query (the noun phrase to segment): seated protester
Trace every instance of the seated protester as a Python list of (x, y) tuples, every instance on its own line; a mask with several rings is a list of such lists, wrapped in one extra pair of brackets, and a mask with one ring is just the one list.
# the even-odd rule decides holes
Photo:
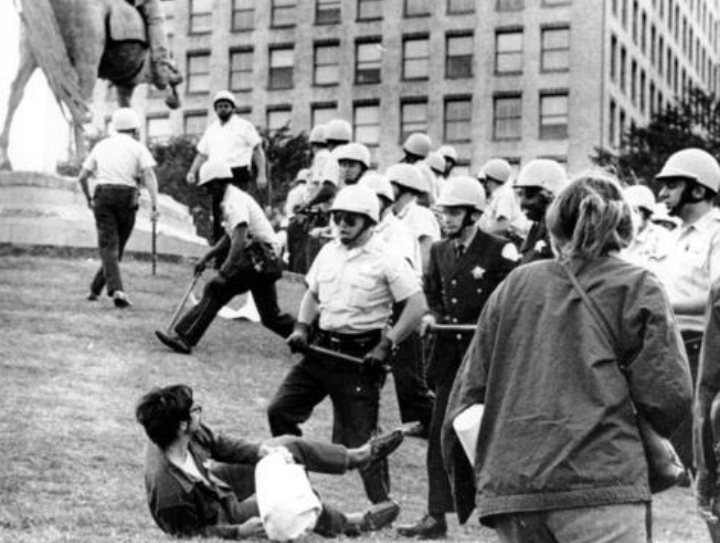
[[(142, 397), (136, 408), (136, 419), (144, 428), (150, 440), (146, 454), (145, 482), (149, 507), (154, 520), (164, 532), (177, 537), (203, 536), (237, 539), (261, 536), (263, 532), (257, 501), (254, 497), (254, 468), (260, 459), (280, 447), (298, 464), (302, 464), (310, 471), (341, 474), (348, 470), (363, 468), (385, 457), (396, 449), (402, 441), (402, 431), (396, 431), (375, 438), (361, 447), (350, 449), (343, 446), (305, 440), (288, 435), (259, 442), (230, 438), (217, 433), (201, 422), (201, 405), (194, 401), (192, 389), (184, 384), (152, 389)], [(314, 528), (315, 532), (327, 537), (381, 529), (394, 519), (396, 506), (392, 501), (374, 505), (365, 513), (344, 514), (324, 503)]]
[(237, 295), (251, 292), (264, 326), (283, 337), (287, 337), (293, 331), (294, 317), (280, 311), (275, 283), (282, 275), (280, 260), (281, 247), (277, 235), (258, 203), (248, 194), (231, 184), (232, 174), (228, 166), (223, 162), (207, 161), (201, 166), (199, 186), (206, 186), (210, 192), (222, 197), (223, 225), (226, 233), (201, 259), (195, 266), (196, 275), (202, 274), (209, 262), (214, 259), (223, 259), (217, 274), (206, 284), (201, 301), (184, 315), (171, 332), (156, 331), (156, 335), (161, 342), (178, 353), (190, 354), (194, 346), (199, 342), (221, 308)]

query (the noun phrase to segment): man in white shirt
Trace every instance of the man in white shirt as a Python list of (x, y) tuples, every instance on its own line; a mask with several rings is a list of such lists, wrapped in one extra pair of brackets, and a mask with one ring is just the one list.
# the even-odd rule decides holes
[(488, 161), (478, 174), (478, 180), (483, 186), (488, 197), (487, 209), (480, 218), (479, 227), (487, 233), (507, 237), (520, 246), (528, 231), (530, 226), (521, 209), (509, 180), (512, 172), (510, 164), (503, 159), (495, 158)]
[(176, 352), (189, 355), (193, 348), (200, 340), (220, 309), (236, 295), (251, 292), (264, 326), (285, 338), (292, 332), (295, 320), (291, 315), (280, 312), (275, 284), (282, 274), (277, 235), (259, 205), (251, 196), (232, 185), (232, 172), (224, 162), (207, 161), (201, 168), (199, 185), (206, 185), (215, 197), (221, 197), (225, 234), (195, 266), (195, 274), (201, 274), (209, 261), (226, 254), (216, 276), (207, 283), (201, 300), (178, 323), (172, 332), (155, 331), (158, 339)]

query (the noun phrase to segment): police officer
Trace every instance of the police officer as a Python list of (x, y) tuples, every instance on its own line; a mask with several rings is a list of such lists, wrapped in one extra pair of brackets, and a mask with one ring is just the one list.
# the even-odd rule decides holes
[(527, 219), (533, 223), (520, 249), (522, 255), (521, 264), (554, 257), (550, 239), (545, 220), (546, 211), (557, 194), (569, 183), (564, 168), (554, 160), (546, 159), (536, 159), (531, 161), (522, 168), (514, 184), (515, 191), (521, 208)]
[(175, 351), (184, 354), (190, 354), (193, 348), (200, 340), (220, 309), (236, 295), (251, 291), (263, 325), (283, 337), (290, 335), (295, 322), (291, 315), (281, 313), (278, 304), (275, 283), (282, 273), (279, 261), (279, 240), (264, 212), (252, 197), (232, 184), (232, 172), (228, 165), (219, 161), (209, 160), (201, 165), (199, 186), (207, 186), (213, 197), (221, 199), (225, 234), (202, 258), (195, 266), (195, 274), (200, 275), (211, 260), (219, 258), (223, 260), (216, 275), (206, 284), (201, 301), (182, 317), (172, 332), (155, 331), (160, 341)]
[(443, 145), (438, 149), (438, 153), (442, 155), (445, 160), (446, 165), (443, 176), (446, 180), (451, 175), (453, 170), (459, 161), (459, 156), (456, 149), (449, 145)]
[[(476, 225), (486, 205), (484, 191), (474, 178), (455, 175), (448, 180), (438, 200), (437, 204), (443, 214), (447, 239), (432, 244), (429, 269), (425, 276), (425, 292), (428, 299), (429, 313), (422, 319), (421, 334), (427, 334), (437, 324), (454, 325), (475, 324), (486, 301), (496, 287), (514, 267), (520, 255), (514, 245), (505, 239), (481, 231)], [(430, 424), (427, 456), (428, 488), (428, 513), (415, 524), (398, 527), (398, 534), (409, 537), (430, 538), (445, 537), (447, 530), (445, 514), (454, 510), (450, 484), (444, 466), (440, 446), (441, 431), (450, 391), (456, 374), (473, 333), (437, 332), (434, 349), (427, 368), (427, 379), (435, 393), (435, 401)]]
[[(661, 256), (655, 270), (665, 287), (675, 313), (688, 356), (693, 383), (696, 382), (699, 354), (706, 322), (705, 311), (712, 282), (720, 277), (720, 211), (712, 205), (720, 187), (720, 166), (714, 157), (701, 149), (685, 149), (671, 155), (656, 178), (661, 186), (659, 197), (667, 206), (671, 215), (679, 217), (683, 224), (670, 233), (667, 254)], [(687, 469), (693, 467), (692, 452), (692, 421), (688, 420), (670, 438)], [(701, 444), (710, 454), (713, 444), (705, 442)], [(697, 466), (698, 470), (702, 471), (703, 466)]]
[(656, 202), (654, 194), (647, 186), (638, 184), (624, 188), (624, 195), (631, 208), (635, 229), (635, 235), (630, 245), (621, 252), (621, 256), (631, 262), (649, 269), (654, 269), (657, 263), (657, 258), (666, 244), (669, 236), (668, 230), (662, 226), (654, 223), (651, 219), (655, 208)]
[[(78, 180), (88, 203), (95, 216), (101, 265), (91, 284), (88, 300), (95, 301), (106, 286), (108, 296), (112, 296), (115, 307), (124, 308), (131, 304), (124, 291), (119, 265), (127, 242), (133, 230), (139, 202), (138, 184), (141, 179), (149, 191), (152, 207), (151, 220), (156, 221), (158, 217), (157, 205), (158, 189), (154, 169), (156, 163), (146, 146), (138, 141), (140, 122), (136, 113), (127, 107), (115, 111), (112, 118), (115, 134), (99, 142), (93, 149), (83, 164)], [(92, 175), (96, 178), (94, 197), (90, 193), (88, 181)]]
[[(322, 248), (306, 277), (308, 288), (302, 300), (295, 329), (287, 341), (292, 351), (305, 351), (309, 343), (361, 359), (363, 363), (357, 364), (307, 352), (301, 361), (292, 368), (281, 385), (267, 410), (272, 435), (301, 435), (300, 425), (308, 419), (316, 405), (329, 395), (333, 408), (333, 441), (350, 447), (364, 443), (377, 431), (380, 394), (393, 347), (418, 325), (426, 306), (418, 279), (407, 261), (387, 247), (375, 234), (373, 229), (379, 219), (378, 201), (375, 194), (367, 187), (357, 185), (343, 188), (338, 194), (331, 209), (338, 233), (337, 238)], [(367, 496), (374, 503), (388, 500), (389, 492), (389, 475), (386, 462), (378, 462), (360, 470)], [(392, 326), (387, 325), (395, 302), (404, 304), (404, 308)]]
[(363, 144), (355, 142), (350, 142), (338, 148), (335, 152), (335, 157), (338, 161), (340, 172), (340, 178), (341, 186), (346, 186), (356, 184), (367, 170), (370, 168), (371, 160), (371, 155), (369, 149)]
[(404, 155), (400, 162), (416, 166), (425, 183), (428, 187), (427, 191), (422, 193), (418, 196), (417, 203), (425, 207), (428, 207), (434, 204), (434, 177), (428, 165), (425, 161), (429, 154), (432, 146), (432, 142), (429, 136), (423, 133), (413, 133), (408, 136), (403, 144), (403, 149)]
[(529, 227), (518, 203), (509, 181), (512, 171), (510, 164), (505, 159), (495, 158), (488, 161), (478, 174), (478, 180), (483, 186), (488, 197), (487, 207), (480, 220), (479, 227), (485, 232), (507, 237), (520, 245), (526, 234)]
[(310, 175), (310, 169), (304, 168), (297, 172), (295, 184), (288, 194), (286, 200), (285, 212), (287, 219), (287, 235), (288, 267), (290, 271), (301, 273), (306, 272), (305, 257), (305, 253), (306, 237), (303, 226), (304, 216), (298, 216), (297, 212), (304, 204), (308, 196), (308, 179)]

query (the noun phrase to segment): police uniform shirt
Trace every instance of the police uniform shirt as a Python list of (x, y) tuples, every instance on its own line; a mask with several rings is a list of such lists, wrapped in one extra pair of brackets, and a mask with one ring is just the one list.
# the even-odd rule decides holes
[(137, 187), (142, 171), (157, 164), (147, 148), (147, 147), (126, 133), (117, 133), (97, 143), (83, 164), (83, 169), (94, 173), (96, 185), (110, 184)]
[(497, 227), (499, 222), (503, 217), (507, 222), (507, 227), (514, 231), (520, 236), (524, 237), (530, 228), (530, 224), (522, 211), (512, 188), (509, 184), (506, 183), (497, 189), (489, 200), (487, 207), (480, 219), (479, 225), (482, 230), (492, 234)]
[(232, 168), (241, 167), (249, 167), (252, 161), (253, 149), (262, 142), (260, 137), (252, 123), (236, 115), (232, 115), (226, 123), (222, 124), (218, 121), (209, 126), (198, 143), (197, 150), (212, 160), (222, 161)]
[[(720, 277), (720, 210), (714, 208), (690, 225), (683, 225), (670, 233), (669, 250), (661, 258), (655, 271), (665, 286), (670, 301), (673, 305), (702, 296), (706, 298), (709, 294), (712, 282)], [(679, 327), (682, 331), (703, 331), (705, 324), (704, 314), (688, 315), (676, 313)]]
[(255, 240), (266, 242), (279, 249), (280, 242), (272, 226), (259, 205), (251, 196), (232, 185), (228, 185), (221, 204), (223, 213), (223, 226), (230, 237), (237, 226), (243, 223), (247, 224), (247, 234)]
[(375, 228), (376, 235), (397, 254), (405, 258), (417, 273), (421, 274), (419, 263), (421, 261), (419, 244), (407, 225), (390, 212), (384, 216)]
[(337, 153), (334, 151), (329, 153), (323, 163), (319, 180), (320, 186), (325, 182), (329, 182), (336, 186), (336, 187), (340, 185), (340, 169), (339, 162), (337, 158)]
[(286, 199), (285, 214), (288, 221), (292, 219), (295, 215), (295, 209), (303, 204), (307, 199), (308, 191), (308, 187), (306, 183), (299, 183), (289, 191)]
[(434, 214), (427, 208), (420, 206), (415, 202), (409, 202), (397, 215), (409, 228), (418, 241), (423, 237), (429, 237), (432, 242), (438, 241), (441, 237), (440, 226)]
[(656, 270), (658, 262), (658, 256), (664, 253), (667, 249), (670, 232), (665, 228), (649, 221), (642, 231), (637, 233), (628, 247), (620, 252), (621, 258), (652, 271)]
[(338, 240), (333, 240), (324, 246), (313, 263), (306, 277), (308, 288), (318, 299), (320, 314), (319, 325), (322, 330), (344, 333), (360, 333), (383, 328), (391, 315), (393, 303), (402, 301), (421, 290), (419, 280), (407, 261), (374, 235), (363, 246), (349, 249)]

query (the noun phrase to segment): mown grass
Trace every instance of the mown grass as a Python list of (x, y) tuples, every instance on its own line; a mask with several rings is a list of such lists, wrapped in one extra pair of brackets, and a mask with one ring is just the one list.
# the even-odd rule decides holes
[[(160, 263), (157, 276), (151, 277), (148, 262), (131, 261), (123, 264), (126, 287), (135, 306), (120, 312), (106, 298), (92, 304), (83, 298), (98, 261), (18, 255), (0, 257), (0, 509), (0, 542), (140, 543), (170, 540), (152, 523), (145, 501), (142, 472), (145, 437), (132, 417), (136, 399), (152, 386), (183, 382), (192, 385), (204, 406), (204, 421), (230, 434), (260, 439), (269, 435), (264, 409), (294, 359), (281, 340), (257, 324), (216, 320), (193, 356), (173, 354), (156, 341), (152, 330), (165, 326), (190, 277), (190, 265)], [(404, 508), (399, 522), (412, 522), (424, 512), (425, 493), (424, 442), (409, 439), (391, 459), (394, 495)], [(656, 542), (709, 542), (695, 510), (690, 490), (675, 489), (660, 495), (656, 501)], [(346, 510), (362, 510), (367, 504), (357, 474), (342, 477), (312, 476), (324, 499)], [(450, 541), (497, 542), (495, 534), (472, 521), (463, 527), (451, 523)], [(305, 435), (324, 440), (330, 436), (330, 409), (324, 402), (305, 427)], [(393, 385), (389, 380), (383, 393), (382, 420), (385, 428), (399, 425)], [(296, 310), (302, 292), (299, 283), (280, 283), (281, 306), (291, 311)], [(375, 541), (400, 540), (391, 529), (365, 539)]]

